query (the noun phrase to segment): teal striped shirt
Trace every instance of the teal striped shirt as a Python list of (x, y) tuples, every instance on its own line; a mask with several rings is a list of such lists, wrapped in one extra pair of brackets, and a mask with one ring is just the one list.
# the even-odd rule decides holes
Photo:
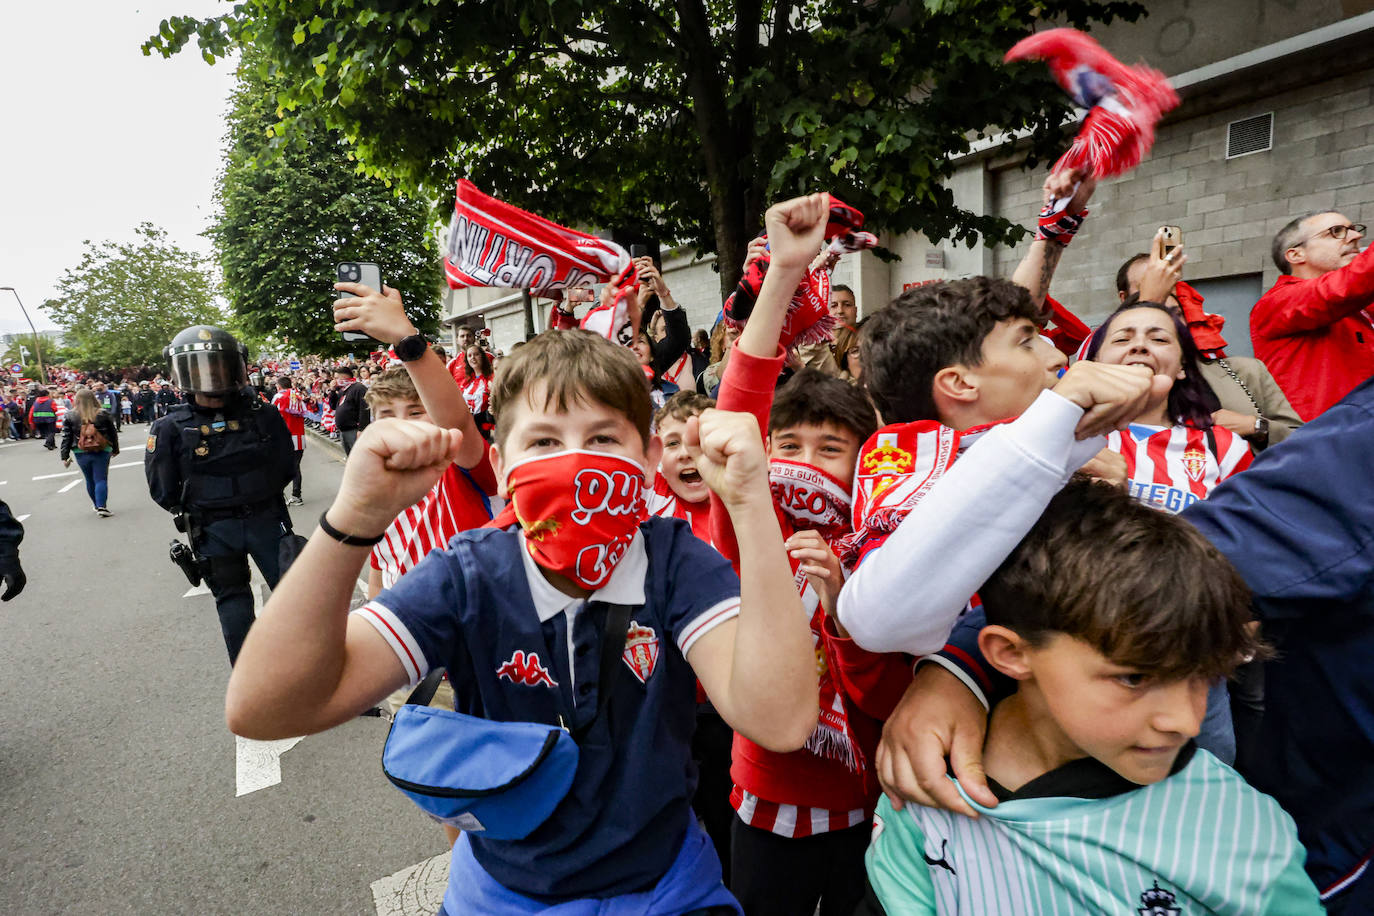
[(966, 914), (1012, 916), (1023, 914), (1128, 914), (1132, 916), (1190, 916), (1203, 913), (1299, 916), (1323, 913), (1316, 889), (1302, 868), (1305, 856), (1292, 819), (1269, 797), (1248, 786), (1238, 773), (1200, 750), (1181, 770), (1160, 782), (1106, 798), (1044, 797), (1007, 800), (990, 810), (968, 800), (983, 816), (977, 819), (912, 804), (897, 813), (881, 798), (866, 862), (872, 891), (887, 914)]

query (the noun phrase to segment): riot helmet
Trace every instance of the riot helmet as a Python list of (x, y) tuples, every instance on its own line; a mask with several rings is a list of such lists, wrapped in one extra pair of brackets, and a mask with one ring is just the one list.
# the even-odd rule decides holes
[(231, 394), (240, 390), (247, 384), (247, 348), (228, 332), (215, 326), (197, 325), (188, 328), (177, 334), (162, 353), (169, 362), (172, 376), (178, 388), (184, 391), (215, 396)]

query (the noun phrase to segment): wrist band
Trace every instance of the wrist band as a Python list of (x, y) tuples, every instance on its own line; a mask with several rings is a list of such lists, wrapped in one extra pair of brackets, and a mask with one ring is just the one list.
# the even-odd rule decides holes
[(1042, 209), (1038, 222), (1035, 236), (1036, 240), (1045, 240), (1068, 245), (1082, 224), (1088, 212), (1086, 209), (1077, 214), (1071, 214), (1066, 211), (1054, 213), (1048, 205)]
[(319, 525), (322, 531), (330, 537), (346, 545), (353, 546), (373, 546), (381, 542), (385, 536), (385, 531), (374, 537), (365, 537), (347, 534), (338, 530), (328, 522), (326, 517), (328, 509), (324, 511), (319, 518)]

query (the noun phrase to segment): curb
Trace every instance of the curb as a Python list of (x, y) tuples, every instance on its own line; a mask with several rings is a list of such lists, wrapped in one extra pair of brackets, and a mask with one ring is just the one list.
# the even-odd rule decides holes
[(305, 430), (307, 438), (314, 444), (327, 450), (339, 461), (346, 461), (346, 457), (341, 443), (330, 438), (325, 434), (307, 425)]

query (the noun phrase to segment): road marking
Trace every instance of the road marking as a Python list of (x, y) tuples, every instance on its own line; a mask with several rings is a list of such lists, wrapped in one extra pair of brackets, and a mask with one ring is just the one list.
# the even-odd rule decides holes
[(447, 884), (451, 853), (446, 852), (412, 866), (370, 884), (377, 916), (427, 916), (439, 911)]
[(236, 798), (281, 783), (280, 757), (303, 739), (299, 737), (268, 741), (258, 741), (236, 736)]
[(186, 598), (194, 596), (211, 594), (209, 586), (203, 582), (201, 585), (190, 588), (182, 597)]
[(4, 485), (8, 483), (8, 481), (0, 481), (0, 485)]
[(81, 471), (68, 471), (66, 472), (36, 476), (31, 479), (37, 481), (77, 475)]
[(79, 478), (69, 482), (59, 489), (58, 493), (64, 493), (84, 482)]
[(17, 516), (16, 520), (21, 523), (30, 517), (30, 514), (26, 514)]
[(129, 462), (117, 464), (112, 464), (108, 467), (111, 469), (121, 468), (133, 466), (143, 466), (144, 462), (142, 461), (132, 461), (134, 462)]
[(356, 580), (358, 588), (362, 593), (366, 598), (369, 588), (367, 580), (360, 578)]

